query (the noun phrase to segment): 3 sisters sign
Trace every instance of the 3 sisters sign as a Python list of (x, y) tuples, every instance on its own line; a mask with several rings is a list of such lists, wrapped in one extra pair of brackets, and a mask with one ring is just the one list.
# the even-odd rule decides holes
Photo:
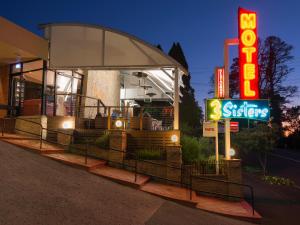
[(257, 57), (258, 53), (257, 44), (258, 40), (257, 33), (257, 15), (255, 12), (239, 8), (238, 13), (239, 52), (240, 84), (240, 99), (224, 99), (224, 69), (220, 68), (216, 69), (215, 73), (216, 91), (215, 89), (216, 99), (208, 99), (206, 102), (206, 120), (236, 119), (240, 119), (242, 118), (255, 120), (268, 121), (270, 117), (269, 100), (259, 100), (259, 83), (258, 62)]
[(248, 119), (266, 121), (268, 121), (270, 117), (269, 102), (268, 100), (250, 100), (228, 99), (207, 99), (206, 104), (207, 120), (214, 120), (229, 119), (227, 118), (234, 119), (243, 119), (241, 118)]

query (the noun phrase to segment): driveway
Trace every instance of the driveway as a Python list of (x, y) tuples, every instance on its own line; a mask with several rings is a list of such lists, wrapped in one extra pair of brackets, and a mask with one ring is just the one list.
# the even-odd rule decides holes
[(125, 186), (123, 186), (81, 170), (64, 165), (41, 156), (0, 141), (0, 225), (69, 225), (93, 225), (97, 224), (106, 225), (178, 225), (193, 224), (206, 225), (249, 225), (250, 223), (240, 221), (212, 214), (177, 204)]
[(254, 187), (255, 195), (255, 207), (263, 216), (263, 224), (272, 225), (299, 225), (300, 199), (300, 152), (276, 149), (269, 157), (268, 160), (268, 174), (271, 175), (289, 178), (293, 180), (297, 185), (297, 187), (276, 186), (265, 183), (256, 174), (244, 173), (244, 182), (251, 185)]

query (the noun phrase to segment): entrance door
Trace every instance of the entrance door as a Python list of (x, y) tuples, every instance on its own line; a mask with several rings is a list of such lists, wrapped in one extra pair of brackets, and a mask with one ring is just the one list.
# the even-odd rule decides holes
[(17, 110), (13, 113), (17, 116), (21, 115), (21, 113), (23, 110), (24, 101), (25, 89), (25, 80), (22, 75), (16, 75), (18, 76), (13, 76), (12, 83), (12, 107), (13, 105), (16, 109)]

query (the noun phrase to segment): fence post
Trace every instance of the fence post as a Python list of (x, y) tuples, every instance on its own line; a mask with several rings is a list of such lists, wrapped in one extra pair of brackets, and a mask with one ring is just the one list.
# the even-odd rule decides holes
[(111, 128), (111, 107), (108, 107), (108, 117), (107, 121), (108, 125), (107, 123), (107, 129), (110, 130)]
[(42, 149), (42, 138), (43, 132), (43, 128), (41, 126), (40, 137), (40, 149)]
[(101, 113), (100, 112), (100, 100), (97, 100), (97, 114)]
[(190, 169), (190, 174), (189, 178), (190, 178), (189, 184), (190, 192), (190, 200), (192, 200), (192, 176), (191, 171)]
[(140, 130), (143, 130), (143, 113), (144, 109), (142, 106), (140, 112), (139, 124)]
[(135, 157), (135, 184), (137, 181), (137, 159)]
[(5, 123), (5, 119), (3, 117), (2, 122), (2, 136), (4, 136)]
[(88, 149), (88, 143), (86, 143), (85, 156), (85, 166), (87, 163), (87, 157), (88, 153), (87, 155)]

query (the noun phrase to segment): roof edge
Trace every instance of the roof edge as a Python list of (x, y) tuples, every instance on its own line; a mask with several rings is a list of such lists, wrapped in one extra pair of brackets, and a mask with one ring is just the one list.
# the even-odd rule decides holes
[(112, 28), (94, 24), (78, 23), (71, 23), (63, 22), (61, 23), (48, 23), (40, 24), (37, 26), (41, 29), (45, 29), (46, 27), (53, 26), (84, 26), (93, 28), (97, 28), (112, 32), (120, 35), (125, 36), (136, 41), (140, 42), (158, 53), (169, 60), (175, 64), (173, 65), (177, 67), (184, 73), (182, 74), (188, 75), (188, 71), (178, 62), (173, 58), (154, 46), (147, 42), (139, 38), (134, 35)]

